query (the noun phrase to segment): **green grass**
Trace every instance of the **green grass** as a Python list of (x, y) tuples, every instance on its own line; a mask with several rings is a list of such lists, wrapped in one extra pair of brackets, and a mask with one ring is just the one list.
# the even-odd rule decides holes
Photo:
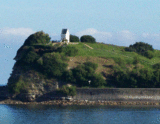
[(123, 59), (128, 64), (133, 62), (135, 56), (138, 56), (140, 59), (140, 63), (146, 67), (151, 67), (152, 65), (157, 63), (160, 62), (160, 52), (159, 50), (155, 50), (155, 57), (151, 59), (149, 59), (134, 52), (127, 52), (123, 49), (126, 47), (113, 45), (108, 44), (94, 43), (84, 43), (92, 47), (94, 49), (91, 49), (86, 46), (82, 43), (78, 43), (80, 44), (74, 45), (79, 51), (77, 55), (75, 56), (87, 56), (85, 57), (90, 56), (97, 57), (110, 58), (115, 60), (116, 62), (117, 58), (119, 58)]

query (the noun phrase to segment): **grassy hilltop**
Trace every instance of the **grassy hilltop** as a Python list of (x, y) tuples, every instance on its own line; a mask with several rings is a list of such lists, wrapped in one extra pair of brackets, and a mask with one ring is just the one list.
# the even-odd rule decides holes
[[(62, 90), (68, 93), (70, 89), (67, 89), (66, 85), (69, 84), (79, 87), (116, 87), (143, 88), (160, 87), (160, 50), (154, 50), (151, 45), (140, 42), (133, 45), (128, 46), (130, 47), (125, 47), (108, 44), (99, 43), (95, 42), (91, 43), (83, 41), (84, 42), (72, 42), (68, 44), (55, 42), (51, 42), (49, 36), (43, 32), (38, 32), (28, 37), (22, 46), (17, 52), (17, 54), (15, 58), (16, 62), (13, 69), (14, 69), (7, 85), (9, 86), (10, 91), (16, 93), (28, 90), (28, 89), (24, 87), (29, 87), (29, 83), (31, 86), (34, 81), (26, 81), (25, 73), (36, 74), (40, 78), (44, 80), (48, 80), (42, 85), (48, 86), (52, 85), (52, 80), (56, 80), (62, 82)], [(13, 73), (18, 74), (17, 68), (20, 68), (21, 75), (17, 78), (15, 78)]]

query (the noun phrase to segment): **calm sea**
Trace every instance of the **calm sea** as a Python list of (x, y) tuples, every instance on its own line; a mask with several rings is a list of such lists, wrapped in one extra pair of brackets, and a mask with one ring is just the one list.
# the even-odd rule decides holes
[(120, 106), (116, 107), (110, 106), (67, 106), (59, 107), (61, 106), (43, 105), (0, 105), (0, 124), (159, 124), (160, 122), (160, 108), (158, 107), (134, 107)]

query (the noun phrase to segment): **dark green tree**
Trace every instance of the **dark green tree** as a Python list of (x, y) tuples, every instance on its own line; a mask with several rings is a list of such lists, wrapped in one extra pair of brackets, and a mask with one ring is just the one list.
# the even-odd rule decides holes
[(43, 62), (42, 68), (43, 66), (43, 73), (47, 76), (51, 78), (54, 77), (58, 78), (62, 76), (63, 72), (66, 71), (66, 67), (69, 65), (66, 63), (64, 63), (68, 60), (63, 54), (55, 53), (48, 53), (43, 56), (43, 60), (42, 64)]
[(98, 64), (91, 62), (86, 62), (84, 63), (85, 67), (90, 67), (94, 69), (95, 71), (97, 69), (98, 65)]
[(160, 63), (157, 63), (153, 65), (153, 68), (157, 70), (160, 69)]
[(70, 35), (70, 42), (79, 42), (79, 37), (74, 35)]
[(154, 56), (154, 52), (150, 50), (149, 50), (145, 52), (144, 55), (145, 56), (150, 59), (152, 59)]
[(72, 70), (68, 70), (64, 72), (62, 76), (62, 80), (63, 80), (69, 83), (75, 83), (76, 81), (75, 76), (74, 78)]
[(40, 56), (36, 53), (33, 51), (29, 51), (27, 54), (22, 57), (21, 61), (28, 64), (33, 64)]
[(81, 42), (96, 43), (96, 39), (90, 35), (83, 35), (80, 39)]
[(72, 70), (73, 76), (74, 76), (76, 80), (75, 83), (80, 86), (88, 86), (88, 81), (87, 76), (88, 74), (84, 67), (85, 66), (78, 66)]
[(41, 44), (45, 44), (49, 43), (51, 38), (50, 38), (48, 34), (46, 34), (42, 31), (38, 31), (40, 32), (37, 32), (31, 35), (25, 40), (24, 45), (30, 45)]
[(134, 59), (133, 62), (133, 64), (138, 64), (140, 62), (140, 58), (137, 56), (136, 56), (132, 59)]
[(154, 84), (156, 88), (158, 87), (159, 89), (160, 85), (160, 69), (156, 69), (158, 70), (154, 71), (154, 83), (156, 84)]
[(77, 84), (79, 86), (87, 86), (96, 87), (103, 86), (107, 83), (106, 82), (101, 75), (96, 74), (95, 71), (98, 66), (97, 64), (90, 62), (86, 62), (82, 65), (80, 65), (73, 69), (72, 72), (73, 76), (75, 80), (75, 84)]
[(69, 87), (65, 85), (64, 84), (60, 90), (60, 93), (66, 96), (75, 96), (77, 92), (76, 89), (76, 87), (75, 86), (71, 86)]
[(95, 74), (91, 76), (90, 79), (90, 84), (88, 85), (91, 85), (93, 87), (98, 87), (106, 85), (106, 82), (100, 74)]
[(136, 42), (135, 44), (128, 46), (130, 47), (125, 48), (126, 51), (135, 52), (136, 52), (141, 55), (148, 57), (150, 59), (154, 57), (153, 51), (154, 51), (153, 47), (151, 47), (153, 46), (147, 43), (141, 42)]

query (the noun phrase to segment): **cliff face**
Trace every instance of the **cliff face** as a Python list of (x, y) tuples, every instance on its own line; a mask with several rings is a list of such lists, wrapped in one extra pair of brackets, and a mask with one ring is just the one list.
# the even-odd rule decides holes
[(17, 52), (17, 54), (14, 59), (16, 62), (13, 68), (13, 70), (7, 84), (8, 90), (12, 97), (12, 98), (16, 98), (20, 99), (24, 101), (33, 101), (37, 99), (45, 94), (56, 91), (58, 89), (59, 85), (63, 85), (63, 82), (59, 81), (57, 77), (61, 76), (63, 72), (67, 66), (68, 65), (64, 63), (63, 58), (65, 59), (65, 57), (54, 51), (59, 47), (53, 47), (52, 43), (51, 43), (49, 35), (41, 31), (31, 35), (26, 39), (24, 43), (19, 49)]
[(54, 91), (59, 87), (60, 83), (55, 79), (47, 79), (41, 74), (37, 72), (36, 71), (29, 68), (25, 71), (24, 72), (23, 66), (19, 66), (15, 65), (13, 68), (13, 71), (8, 81), (9, 91), (12, 92), (12, 96), (13, 98), (17, 98), (23, 101), (33, 101), (47, 93)]

